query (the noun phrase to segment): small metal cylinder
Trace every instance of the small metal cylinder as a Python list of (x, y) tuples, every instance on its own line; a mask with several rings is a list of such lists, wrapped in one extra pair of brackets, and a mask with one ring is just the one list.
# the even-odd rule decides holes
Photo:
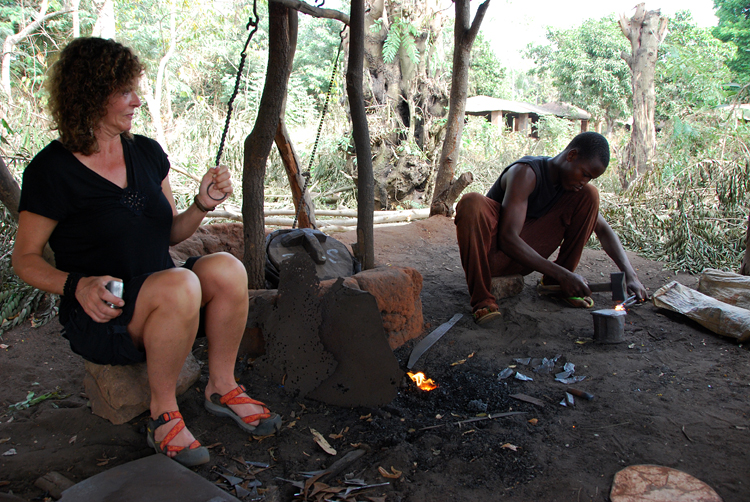
[(627, 313), (623, 310), (607, 309), (595, 311), (591, 313), (594, 321), (594, 340), (599, 343), (608, 344), (620, 343), (624, 341), (624, 321)]

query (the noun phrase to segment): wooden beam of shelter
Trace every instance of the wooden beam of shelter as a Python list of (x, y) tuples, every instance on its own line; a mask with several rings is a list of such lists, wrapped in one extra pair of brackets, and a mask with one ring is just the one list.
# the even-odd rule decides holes
[[(292, 193), (295, 210), (298, 215), (298, 228), (316, 228), (314, 207), (308, 190), (303, 193), (304, 179), (300, 172), (300, 162), (289, 136), (289, 134), (282, 117), (278, 125), (275, 140), (278, 150), (286, 171)], [(303, 206), (301, 211), (299, 206), (301, 201)]]
[(319, 18), (324, 18), (335, 19), (340, 21), (348, 26), (350, 23), (350, 16), (335, 9), (321, 8), (313, 6), (299, 0), (272, 0), (272, 1), (311, 16)]

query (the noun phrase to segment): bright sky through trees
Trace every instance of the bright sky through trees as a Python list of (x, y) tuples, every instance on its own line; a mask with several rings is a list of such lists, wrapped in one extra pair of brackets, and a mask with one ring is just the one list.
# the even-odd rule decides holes
[[(523, 52), (529, 43), (546, 44), (546, 27), (551, 26), (555, 28), (573, 28), (581, 25), (584, 20), (591, 18), (598, 19), (613, 14), (616, 19), (622, 12), (628, 17), (633, 15), (638, 0), (571, 0), (566, 2), (559, 0), (491, 0), (489, 8), (482, 25), (482, 30), (485, 36), (491, 43), (499, 59), (507, 66), (514, 69), (527, 69), (534, 65), (531, 61), (523, 59)], [(690, 10), (698, 27), (716, 26), (718, 20), (714, 14), (713, 0), (647, 0), (645, 5), (648, 10), (661, 9), (662, 14), (672, 16), (679, 10)], [(349, 12), (349, 0), (327, 0), (324, 6)], [(449, 0), (443, 0), (444, 8), (449, 11), (448, 15), (453, 19), (453, 3)], [(474, 12), (483, 0), (471, 0), (471, 6)]]
[[(613, 14), (616, 19), (622, 12), (628, 17), (632, 16), (639, 0), (573, 0), (569, 2), (563, 2), (559, 0), (492, 0), (482, 27), (484, 34), (491, 42), (499, 59), (510, 67), (520, 69), (532, 66), (530, 61), (522, 59), (522, 52), (528, 43), (545, 43), (546, 27), (569, 28), (580, 26), (585, 19), (591, 18), (598, 19)], [(714, 13), (713, 0), (654, 0), (646, 2), (646, 9), (650, 10), (661, 9), (662, 14), (671, 16), (679, 10), (690, 10), (697, 25), (702, 27), (715, 26), (718, 21)], [(482, 2), (474, 0), (471, 7), (475, 8)]]

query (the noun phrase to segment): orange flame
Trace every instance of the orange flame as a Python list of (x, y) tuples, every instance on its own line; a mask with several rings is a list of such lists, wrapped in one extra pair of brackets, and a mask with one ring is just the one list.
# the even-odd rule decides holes
[(619, 304), (615, 306), (614, 310), (621, 311), (625, 311), (626, 309), (624, 305), (625, 304)]
[(431, 379), (427, 379), (423, 372), (414, 373), (410, 372), (407, 372), (408, 376), (414, 381), (419, 388), (425, 391), (430, 391), (435, 389), (439, 386)]

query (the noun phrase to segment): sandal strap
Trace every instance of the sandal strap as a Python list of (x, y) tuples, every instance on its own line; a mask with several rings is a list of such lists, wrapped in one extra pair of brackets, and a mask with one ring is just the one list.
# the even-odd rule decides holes
[(257, 420), (264, 420), (269, 418), (273, 415), (270, 414), (268, 409), (264, 407), (264, 413), (249, 415), (241, 418), (245, 424), (249, 424)]
[(258, 405), (264, 407), (264, 413), (268, 413), (268, 411), (265, 407), (264, 403), (261, 402), (248, 397), (236, 397), (247, 390), (241, 384), (237, 387), (220, 398), (220, 403), (228, 405), (251, 404)]
[[(185, 428), (184, 419), (179, 411), (172, 412), (165, 412), (152, 421), (155, 422), (154, 431), (159, 427), (164, 425), (172, 420), (179, 419), (179, 420), (159, 443), (159, 447), (162, 451), (177, 452), (184, 450), (186, 446), (173, 446), (168, 444)], [(201, 447), (200, 442), (196, 439), (186, 448), (193, 449)]]
[(155, 429), (168, 423), (170, 421), (176, 419), (182, 419), (183, 417), (179, 411), (174, 411), (172, 412), (166, 412), (160, 415), (152, 421), (156, 423)]

